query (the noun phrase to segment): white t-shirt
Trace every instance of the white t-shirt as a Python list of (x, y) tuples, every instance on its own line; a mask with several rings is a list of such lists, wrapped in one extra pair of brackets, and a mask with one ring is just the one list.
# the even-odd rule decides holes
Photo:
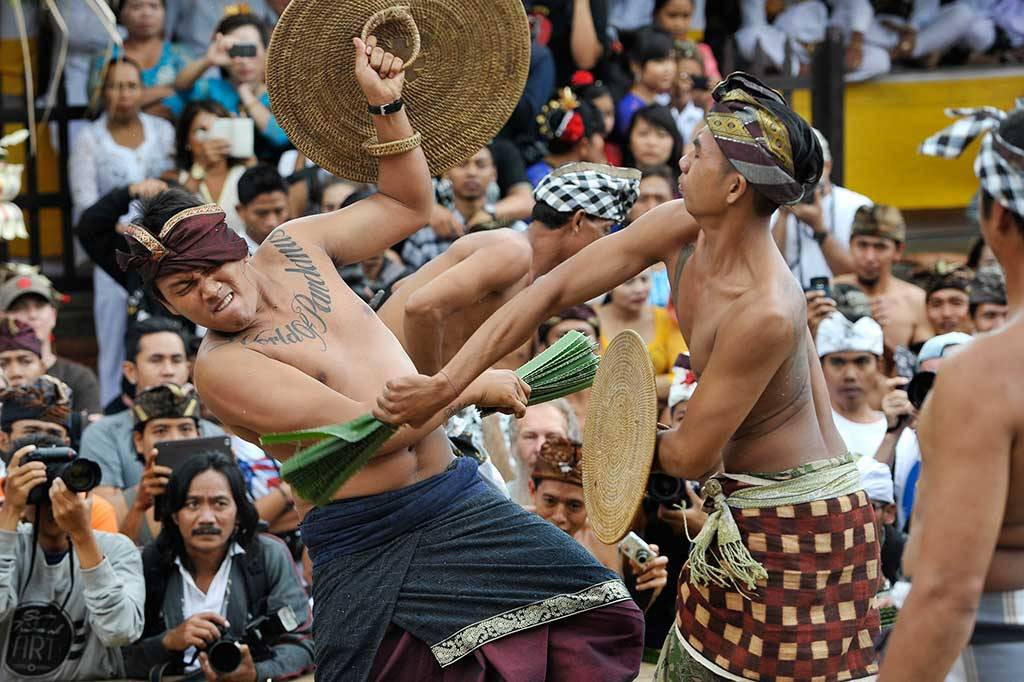
[[(187, 620), (194, 615), (205, 612), (212, 612), (224, 616), (225, 612), (229, 577), (234, 556), (245, 552), (237, 543), (232, 543), (227, 556), (216, 573), (208, 589), (205, 593), (196, 585), (191, 574), (182, 564), (180, 558), (175, 560), (181, 574), (183, 583), (183, 622)], [(184, 653), (184, 660), (187, 664), (194, 656), (196, 651), (194, 647), (189, 647)], [(186, 672), (191, 672), (199, 670), (198, 660), (190, 666), (186, 666)], [(236, 589), (244, 589), (244, 586), (236, 586)]]
[(844, 417), (833, 409), (832, 413), (835, 424), (850, 453), (859, 456), (873, 457), (884, 439), (887, 428), (887, 419), (881, 412), (878, 419), (869, 423), (854, 422)]
[[(833, 276), (820, 247), (813, 239), (813, 231), (810, 226), (800, 222), (791, 214), (786, 217), (788, 221), (786, 234), (785, 257), (791, 270), (805, 288), (809, 287), (811, 278)], [(825, 226), (832, 234), (832, 238), (848, 249), (851, 236), (853, 219), (858, 208), (872, 204), (871, 200), (865, 196), (836, 185), (832, 185), (832, 191), (822, 199), (822, 208)], [(773, 226), (779, 213), (772, 217)]]

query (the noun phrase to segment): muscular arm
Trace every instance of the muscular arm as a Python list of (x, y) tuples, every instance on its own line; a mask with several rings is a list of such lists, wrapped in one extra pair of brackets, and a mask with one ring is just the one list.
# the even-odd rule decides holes
[[(970, 637), (989, 565), (993, 557), (1007, 501), (1011, 446), (1015, 436), (1007, 409), (993, 409), (992, 404), (977, 400), (978, 395), (1001, 395), (1011, 390), (1009, 379), (987, 349), (975, 346), (945, 361), (935, 387), (922, 412), (918, 427), (923, 463), (908, 554), (913, 553), (913, 585), (891, 638), (880, 680), (902, 680), (941, 681)], [(971, 505), (959, 505), (956, 513), (949, 513), (948, 501), (963, 497), (965, 481), (982, 482), (977, 494), (971, 496)], [(964, 385), (972, 385), (972, 391), (963, 392)]]
[[(444, 365), (443, 348), (446, 320), (488, 295), (508, 288), (528, 274), (531, 266), (531, 252), (525, 239), (504, 230), (502, 234), (483, 234), (479, 236), (490, 242), (412, 293), (405, 303), (403, 321), (406, 349), (419, 372), (433, 375)], [(477, 235), (471, 235), (463, 239), (471, 240)], [(460, 248), (461, 240), (452, 248)]]
[(807, 352), (809, 373), (816, 416), (826, 450), (831, 456), (837, 456), (846, 452), (847, 448), (834, 422), (828, 389), (812, 335), (807, 329)]
[(642, 271), (658, 260), (696, 239), (699, 229), (693, 218), (686, 212), (682, 199), (661, 205), (646, 214), (627, 229), (597, 240), (522, 291), (489, 318), (445, 367), (444, 375), (438, 374), (431, 378), (429, 387), (423, 384), (422, 378), (410, 377), (388, 382), (387, 392), (378, 400), (377, 416), (392, 423), (419, 423), (433, 414), (457, 391), (465, 389), (475, 377), (520, 346), (534, 333), (541, 322), (557, 312), (606, 292)]
[[(223, 423), (238, 431), (257, 435), (306, 429), (329, 424), (348, 422), (371, 411), (373, 401), (356, 401), (336, 391), (294, 367), (233, 343), (210, 351), (197, 362), (194, 374), (195, 384), (205, 403)], [(416, 444), (438, 427), (453, 413), (479, 401), (480, 393), (477, 384), (469, 387), (452, 403), (444, 406), (421, 427), (400, 429), (377, 453), (387, 454)], [(254, 381), (265, 389), (253, 391)], [(275, 459), (284, 460), (288, 457), (280, 457), (275, 451)]]
[[(780, 308), (763, 306), (760, 292), (748, 294), (735, 303), (717, 332), (715, 345), (697, 388), (687, 407), (687, 417), (677, 429), (659, 432), (657, 453), (662, 470), (673, 476), (690, 479), (700, 479), (719, 464), (723, 449), (743, 423), (773, 377), (789, 356), (798, 334), (805, 333), (800, 322)], [(749, 345), (752, 338), (759, 338), (759, 353), (751, 353)]]

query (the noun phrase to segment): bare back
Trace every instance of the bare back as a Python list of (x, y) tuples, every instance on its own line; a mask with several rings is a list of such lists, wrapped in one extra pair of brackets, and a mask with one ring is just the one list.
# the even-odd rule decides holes
[[(330, 258), (319, 245), (301, 238), (301, 230), (284, 227), (273, 232), (250, 260), (250, 267), (272, 280), (274, 289), (263, 293), (267, 304), (257, 311), (257, 321), (247, 329), (228, 337), (211, 331), (202, 344), (196, 362), (197, 382), (205, 400), (229, 429), (257, 444), (260, 433), (348, 421), (370, 411), (375, 397), (389, 379), (415, 372), (414, 366), (395, 337), (365, 303), (343, 282)], [(335, 498), (365, 495), (401, 487), (444, 470), (452, 454), (442, 430), (436, 429), (417, 444), (388, 451), (388, 447), (343, 486)], [(228, 387), (219, 378), (227, 367), (252, 377), (244, 391), (235, 391), (230, 409), (217, 410)], [(262, 410), (267, 396), (282, 395), (273, 413), (247, 417), (246, 402), (252, 400), (254, 413)], [(281, 445), (270, 450), (277, 459), (287, 459), (296, 448)], [(281, 377), (287, 386), (266, 383), (266, 377)], [(287, 371), (282, 365), (298, 370), (305, 377)], [(215, 375), (207, 384), (201, 377)], [(253, 427), (267, 425), (258, 432)]]
[[(702, 231), (690, 254), (683, 252), (667, 263), (670, 272), (679, 272), (676, 306), (681, 331), (689, 346), (693, 371), (700, 377), (715, 356), (716, 347), (723, 341), (717, 336), (724, 323), (770, 307), (784, 312), (779, 324), (792, 325), (784, 359), (722, 451), (722, 464), (727, 471), (766, 472), (781, 471), (810, 461), (843, 454), (843, 448), (831, 420), (824, 380), (816, 360), (807, 330), (805, 299), (799, 286), (776, 249), (751, 254), (743, 270), (722, 275), (710, 261)], [(754, 337), (741, 340), (754, 356), (764, 352), (763, 339)], [(685, 264), (679, 264), (678, 258), (687, 258)]]
[[(431, 341), (417, 334), (407, 323), (407, 313), (416, 308), (418, 294), (438, 301), (437, 315), (434, 320), (441, 336), (441, 365), (447, 363), (491, 315), (531, 283), (529, 260), (519, 257), (525, 251), (529, 254), (530, 246), (527, 236), (510, 229), (501, 229), (471, 234), (460, 238), (442, 254), (395, 284), (393, 293), (378, 311), (379, 317), (413, 359), (420, 357), (418, 344)], [(419, 367), (419, 371), (440, 369)], [(509, 257), (503, 257), (503, 252), (512, 251)], [(437, 298), (430, 294), (437, 291)]]

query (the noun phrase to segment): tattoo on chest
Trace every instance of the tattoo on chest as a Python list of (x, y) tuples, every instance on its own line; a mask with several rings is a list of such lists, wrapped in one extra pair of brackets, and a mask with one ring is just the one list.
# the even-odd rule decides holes
[(306, 281), (307, 293), (295, 293), (290, 308), (297, 318), (272, 329), (263, 329), (241, 337), (242, 345), (274, 346), (295, 344), (307, 341), (319, 341), (322, 352), (327, 350), (326, 334), (327, 326), (324, 316), (332, 312), (332, 301), (330, 288), (310, 257), (296, 241), (285, 231), (279, 229), (266, 238), (291, 264), (284, 272), (301, 274)]

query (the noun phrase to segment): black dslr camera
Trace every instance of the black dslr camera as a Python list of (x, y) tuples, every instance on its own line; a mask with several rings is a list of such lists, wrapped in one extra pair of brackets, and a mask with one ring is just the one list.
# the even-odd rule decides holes
[(689, 506), (689, 501), (685, 492), (686, 480), (677, 478), (660, 471), (653, 471), (650, 475), (646, 493), (647, 497), (653, 501), (666, 506), (682, 505)]
[(32, 489), (27, 498), (27, 504), (39, 505), (49, 500), (49, 490), (53, 482), (60, 477), (72, 492), (88, 492), (100, 484), (101, 472), (99, 465), (91, 460), (80, 458), (75, 450), (69, 447), (41, 447), (27, 454), (21, 460), (21, 464), (32, 462), (41, 462), (45, 465), (47, 479), (45, 484), (41, 484)]
[(208, 660), (214, 671), (222, 675), (229, 674), (238, 668), (242, 661), (241, 644), (248, 645), (254, 662), (258, 662), (269, 659), (272, 655), (272, 648), (281, 636), (298, 629), (299, 623), (293, 610), (288, 606), (284, 606), (273, 614), (256, 618), (246, 625), (245, 633), (240, 640), (225, 636), (210, 645), (207, 649)]

